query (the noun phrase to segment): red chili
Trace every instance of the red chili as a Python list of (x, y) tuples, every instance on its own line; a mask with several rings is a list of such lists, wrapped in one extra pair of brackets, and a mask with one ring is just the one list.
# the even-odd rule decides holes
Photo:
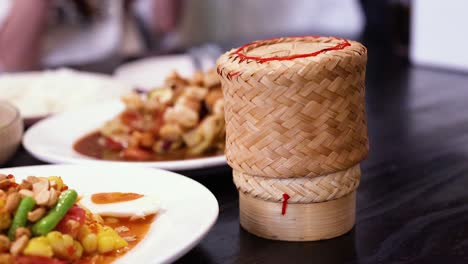
[(285, 215), (286, 214), (287, 204), (290, 197), (287, 193), (283, 193), (283, 200), (284, 198), (282, 205), (282, 215)]
[(105, 147), (113, 151), (119, 151), (123, 149), (123, 148), (122, 144), (116, 141), (109, 137), (105, 137)]

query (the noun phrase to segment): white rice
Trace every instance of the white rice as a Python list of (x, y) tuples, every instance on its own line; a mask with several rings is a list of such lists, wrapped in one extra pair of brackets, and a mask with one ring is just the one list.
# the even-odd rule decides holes
[(74, 109), (91, 104), (110, 100), (114, 100), (129, 92), (131, 87), (104, 75), (80, 72), (68, 69), (50, 71), (12, 74), (0, 75), (0, 98), (10, 102), (18, 107), (23, 117), (27, 118), (38, 117)]

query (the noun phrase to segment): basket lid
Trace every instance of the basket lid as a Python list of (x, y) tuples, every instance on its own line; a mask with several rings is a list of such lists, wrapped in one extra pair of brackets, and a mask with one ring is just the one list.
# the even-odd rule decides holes
[(334, 37), (304, 36), (300, 37), (290, 37), (269, 39), (246, 44), (236, 49), (232, 49), (219, 58), (218, 63), (218, 72), (221, 74), (227, 74), (228, 78), (247, 72), (261, 70), (268, 68), (275, 69), (282, 66), (291, 67), (298, 62), (303, 64), (309, 61), (319, 62), (324, 59), (329, 60), (331, 56), (360, 56), (366, 53), (366, 48), (361, 44), (357, 42), (345, 39)]
[(367, 126), (366, 128), (364, 98), (367, 55), (366, 48), (358, 42), (331, 37), (291, 37), (254, 42), (225, 53), (218, 61), (217, 69), (220, 76), (225, 102), (224, 106), (226, 121), (226, 153), (227, 161), (234, 169), (253, 175), (278, 178), (313, 177), (344, 170), (360, 162), (368, 154)]

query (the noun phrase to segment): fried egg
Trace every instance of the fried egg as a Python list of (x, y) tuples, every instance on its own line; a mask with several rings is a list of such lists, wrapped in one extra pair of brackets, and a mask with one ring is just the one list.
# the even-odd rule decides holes
[[(144, 195), (128, 193), (100, 193), (98, 194), (83, 195), (79, 203), (93, 213), (103, 216), (124, 217), (143, 217), (148, 215), (155, 214), (160, 210), (160, 202), (158, 198), (150, 195)], [(112, 197), (125, 195), (130, 194), (134, 195), (131, 200), (116, 199), (112, 199)], [(97, 199), (95, 198), (106, 197), (107, 201)]]

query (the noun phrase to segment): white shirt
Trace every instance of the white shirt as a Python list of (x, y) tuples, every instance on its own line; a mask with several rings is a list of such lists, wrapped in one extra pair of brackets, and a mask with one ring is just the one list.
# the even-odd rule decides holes
[[(118, 50), (123, 34), (123, 30), (122, 23), (123, 19), (122, 0), (100, 0), (99, 4), (102, 6), (102, 16), (91, 23), (85, 25), (77, 23), (70, 23), (63, 25), (58, 25), (52, 21), (49, 26), (42, 42), (42, 54), (41, 63), (46, 66), (57, 66), (65, 64), (77, 64), (84, 63), (102, 58), (110, 55)], [(0, 0), (0, 27), (4, 24), (12, 6), (13, 0)]]
[(211, 41), (229, 42), (233, 40), (254, 39), (269, 37), (276, 34), (302, 34), (307, 33), (319, 35), (325, 34), (353, 38), (360, 34), (364, 26), (364, 16), (357, 0), (192, 0), (184, 2), (188, 5), (184, 9), (186, 13), (180, 30), (181, 36), (186, 46)]

